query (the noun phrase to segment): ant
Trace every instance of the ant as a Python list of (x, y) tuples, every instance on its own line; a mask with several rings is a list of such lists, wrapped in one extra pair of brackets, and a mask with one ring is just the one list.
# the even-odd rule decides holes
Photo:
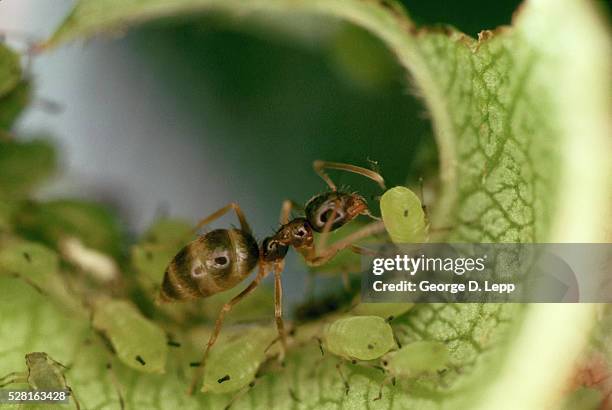
[[(295, 248), (310, 266), (321, 266), (346, 247), (360, 253), (360, 248), (353, 244), (358, 240), (384, 231), (384, 223), (371, 214), (364, 198), (358, 194), (340, 191), (325, 172), (325, 168), (351, 172), (362, 175), (377, 182), (380, 187), (386, 189), (381, 175), (371, 170), (348, 164), (322, 161), (314, 161), (313, 169), (327, 184), (332, 191), (317, 195), (307, 202), (304, 208), (305, 217), (299, 217), (289, 220), (294, 202), (287, 200), (283, 202), (280, 218), (281, 226), (275, 234), (266, 238), (258, 245), (243, 212), (238, 204), (231, 203), (211, 214), (196, 225), (194, 232), (233, 210), (238, 218), (240, 229), (217, 229), (200, 236), (180, 250), (166, 268), (158, 299), (160, 303), (190, 300), (205, 297), (233, 288), (242, 281), (258, 266), (257, 275), (247, 287), (223, 306), (216, 321), (202, 360), (195, 373), (187, 393), (192, 395), (203, 373), (206, 360), (219, 335), (225, 315), (241, 300), (254, 291), (264, 277), (273, 271), (275, 282), (275, 320), (282, 347), (279, 358), (282, 362), (287, 346), (282, 314), (282, 291), (281, 274), (289, 247)], [(328, 247), (325, 246), (327, 234), (350, 222), (361, 214), (377, 220)], [(317, 250), (314, 244), (314, 232), (320, 233), (322, 237)]]

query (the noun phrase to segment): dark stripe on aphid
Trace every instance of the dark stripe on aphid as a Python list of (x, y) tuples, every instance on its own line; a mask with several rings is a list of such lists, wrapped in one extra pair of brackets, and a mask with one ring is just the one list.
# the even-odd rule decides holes
[(230, 375), (226, 375), (216, 381), (220, 384), (226, 381), (229, 381), (230, 379)]
[(181, 347), (181, 344), (178, 342), (174, 342), (176, 341), (169, 340), (168, 342), (167, 340), (167, 345), (173, 347)]
[(201, 366), (201, 362), (190, 362), (189, 365), (191, 367), (199, 367)]
[(140, 364), (144, 366), (145, 364), (146, 366), (146, 363), (143, 358), (139, 355), (138, 354), (135, 358)]
[(27, 252), (23, 252), (23, 255), (27, 262), (30, 263), (31, 263), (31, 257), (29, 253)]

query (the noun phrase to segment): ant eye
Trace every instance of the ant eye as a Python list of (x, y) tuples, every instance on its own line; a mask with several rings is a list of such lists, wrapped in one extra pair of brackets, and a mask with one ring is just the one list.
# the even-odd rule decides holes
[(296, 236), (302, 238), (306, 236), (307, 234), (307, 232), (305, 228), (301, 227), (294, 232), (295, 237)]

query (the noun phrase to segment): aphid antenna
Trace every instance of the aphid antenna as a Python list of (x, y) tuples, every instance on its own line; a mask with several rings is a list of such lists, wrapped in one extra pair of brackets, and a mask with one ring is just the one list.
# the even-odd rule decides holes
[(427, 218), (428, 211), (427, 210), (427, 206), (425, 202), (424, 193), (424, 178), (420, 175), (418, 179), (419, 183), (419, 194), (421, 203), (421, 207), (423, 210), (425, 214), (426, 218)]

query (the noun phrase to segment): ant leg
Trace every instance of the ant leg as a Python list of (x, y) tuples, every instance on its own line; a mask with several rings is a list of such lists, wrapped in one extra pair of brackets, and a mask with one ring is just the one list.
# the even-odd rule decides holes
[(334, 203), (334, 207), (331, 214), (327, 220), (320, 234), (318, 243), (319, 242), (318, 246), (321, 248), (325, 248), (326, 246), (328, 236), (331, 231), (332, 226), (335, 219), (337, 215), (337, 210), (341, 208), (340, 200), (336, 200)]
[(307, 264), (311, 266), (319, 266), (324, 264), (336, 255), (340, 251), (348, 247), (359, 248), (353, 244), (360, 240), (385, 231), (384, 223), (381, 221), (377, 222), (373, 222), (367, 225), (325, 249), (320, 249), (316, 252), (316, 256), (306, 260)]
[(232, 202), (216, 211), (211, 214), (207, 217), (198, 222), (198, 223), (193, 230), (194, 234), (200, 229), (205, 226), (224, 215), (233, 209), (240, 223), (241, 229), (242, 230), (252, 235), (251, 229), (246, 220), (245, 216), (240, 207), (237, 203)]
[(341, 276), (344, 289), (346, 292), (350, 292), (351, 290), (349, 274), (349, 272), (346, 268), (342, 270)]
[(188, 394), (192, 395), (204, 373), (206, 360), (212, 347), (215, 343), (220, 332), (223, 322), (225, 314), (229, 312), (235, 304), (236, 304), (249, 294), (254, 291), (262, 279), (266, 276), (267, 272), (264, 265), (260, 264), (258, 273), (254, 280), (240, 293), (224, 305), (218, 315), (213, 332), (210, 337), (200, 365), (195, 372), (188, 390)]
[(316, 273), (311, 270), (308, 270), (306, 278), (305, 291), (308, 300), (314, 300), (315, 290), (315, 285)]
[(386, 190), (384, 179), (380, 174), (372, 170), (353, 165), (342, 163), (330, 162), (318, 160), (313, 162), (313, 167), (315, 171), (327, 184), (333, 191), (337, 191), (337, 188), (329, 176), (325, 173), (324, 169), (335, 169), (355, 173), (361, 175), (374, 181), (384, 190)]
[(275, 265), (274, 273), (275, 277), (275, 317), (277, 328), (281, 342), (281, 351), (279, 357), (279, 361), (283, 362), (285, 354), (287, 349), (286, 336), (284, 327), (284, 323), (282, 317), (282, 283), (281, 279), (282, 265)]
[(278, 358), (282, 362), (285, 358), (285, 353), (287, 350), (287, 336), (285, 333), (285, 325), (283, 321), (283, 284), (281, 281), (282, 266), (274, 266), (274, 317), (276, 321), (276, 328), (281, 341), (281, 352)]
[[(12, 372), (0, 378), (0, 388), (4, 387), (11, 384), (18, 383), (27, 383), (27, 373), (23, 372)], [(7, 380), (8, 378), (8, 381), (4, 381)]]
[(293, 209), (297, 209), (303, 211), (303, 206), (292, 200), (284, 200), (282, 204), (281, 212), (280, 214), (279, 221), (282, 226), (288, 223)]

